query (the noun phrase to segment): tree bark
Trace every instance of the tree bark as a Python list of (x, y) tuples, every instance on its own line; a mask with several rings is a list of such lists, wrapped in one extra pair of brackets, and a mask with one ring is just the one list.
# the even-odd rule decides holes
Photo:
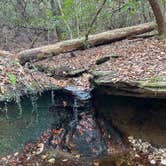
[(161, 36), (165, 35), (166, 38), (166, 24), (165, 22), (164, 15), (162, 13), (162, 11), (159, 4), (158, 0), (148, 0), (150, 4), (154, 14), (158, 27), (158, 31), (160, 36)]
[(91, 31), (93, 26), (96, 21), (98, 16), (102, 10), (104, 6), (107, 1), (108, 0), (103, 0), (103, 1), (100, 7), (96, 13), (96, 14), (92, 20), (86, 33), (85, 36), (86, 42), (88, 39), (88, 37)]
[[(86, 45), (85, 38), (78, 38), (76, 39), (68, 40), (56, 43), (56, 44), (49, 45), (36, 48), (32, 49), (25, 50), (21, 52), (18, 53), (17, 56), (20, 61), (21, 64), (25, 64), (27, 62), (31, 61), (35, 61), (47, 58), (51, 56), (54, 56), (58, 54), (63, 53), (70, 52), (75, 50), (82, 49), (86, 48)], [(142, 34), (148, 32), (149, 32), (155, 29), (156, 25), (155, 23), (147, 23), (143, 24), (140, 24), (140, 25), (123, 28), (113, 30), (104, 32), (98, 34), (92, 35), (90, 35), (87, 42), (89, 43), (91, 47), (109, 43), (115, 41), (121, 40), (132, 36)]]
[[(59, 8), (60, 7), (56, 7), (59, 5), (57, 5), (55, 0), (50, 0), (50, 4), (52, 12), (52, 13), (54, 17), (62, 15), (61, 14)], [(60, 30), (59, 25), (56, 25), (55, 29), (54, 30), (57, 41), (60, 41), (61, 39), (61, 28)]]

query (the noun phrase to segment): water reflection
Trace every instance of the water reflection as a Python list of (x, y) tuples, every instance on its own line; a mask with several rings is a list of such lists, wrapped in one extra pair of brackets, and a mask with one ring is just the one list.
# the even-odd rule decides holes
[(165, 109), (166, 107), (166, 103), (164, 99), (152, 99), (134, 98), (130, 97), (110, 96), (98, 96), (97, 98), (96, 105), (98, 116), (103, 117), (107, 123), (112, 123), (112, 125), (123, 133), (124, 135), (129, 136), (131, 135), (137, 138), (141, 138), (142, 140), (147, 141), (153, 144), (154, 145), (163, 146), (161, 147), (166, 146), (166, 125), (165, 121), (166, 117), (166, 113)]
[(35, 141), (41, 134), (49, 128), (50, 128), (52, 123), (53, 123), (54, 119), (51, 113), (48, 111), (50, 106), (52, 105), (51, 97), (51, 93), (46, 93), (41, 96), (38, 96), (34, 95), (30, 97), (25, 97), (21, 100), (19, 97), (16, 101), (16, 103), (6, 103), (2, 105), (1, 104), (0, 117), (0, 156), (3, 156), (9, 153), (22, 150), (25, 144), (29, 142)]

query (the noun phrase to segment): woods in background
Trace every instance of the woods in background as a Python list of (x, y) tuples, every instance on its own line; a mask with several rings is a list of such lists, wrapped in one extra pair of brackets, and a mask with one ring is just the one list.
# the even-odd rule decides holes
[[(87, 33), (86, 31), (88, 30), (92, 20), (101, 6), (102, 2), (101, 0), (4, 0), (0, 2), (0, 27), (2, 30), (0, 33), (1, 40), (0, 41), (2, 49), (7, 49), (8, 51), (7, 45), (12, 41), (17, 39), (16, 43), (22, 44), (22, 48), (24, 43), (30, 43), (27, 48), (32, 48), (37, 41), (42, 42), (44, 41), (48, 43), (69, 39), (76, 38), (83, 36)], [(102, 8), (102, 12), (100, 12), (95, 21), (91, 30), (91, 34), (97, 33), (108, 30), (134, 25), (151, 21), (153, 21), (155, 18), (149, 4), (149, 1), (143, 0), (107, 0)], [(165, 15), (166, 0), (159, 0), (163, 14)]]

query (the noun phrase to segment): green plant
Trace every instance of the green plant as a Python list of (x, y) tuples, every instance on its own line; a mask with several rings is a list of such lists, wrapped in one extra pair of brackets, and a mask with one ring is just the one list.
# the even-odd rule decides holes
[(8, 77), (11, 83), (15, 88), (17, 81), (16, 75), (12, 73), (10, 73), (9, 72)]

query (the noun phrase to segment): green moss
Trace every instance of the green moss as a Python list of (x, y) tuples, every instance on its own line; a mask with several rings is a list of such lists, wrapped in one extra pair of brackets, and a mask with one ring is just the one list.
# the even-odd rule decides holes
[(166, 76), (157, 76), (159, 77), (155, 77), (142, 80), (137, 81), (138, 83), (141, 87), (154, 88), (155, 89), (156, 87), (156, 89), (160, 88), (161, 89), (165, 89), (166, 91)]

